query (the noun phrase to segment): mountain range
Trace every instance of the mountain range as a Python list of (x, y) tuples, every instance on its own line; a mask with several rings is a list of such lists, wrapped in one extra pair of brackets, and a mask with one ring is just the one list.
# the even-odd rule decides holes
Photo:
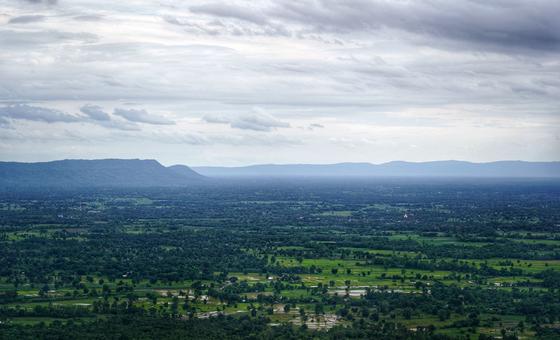
[(165, 167), (155, 160), (125, 159), (105, 159), (101, 160), (64, 160), (48, 162), (30, 163), (6, 162), (0, 162), (0, 187), (8, 188), (15, 187), (60, 187), (64, 188), (73, 187), (126, 187), (187, 186), (201, 181), (205, 178), (184, 165)]
[(193, 167), (193, 170), (205, 176), (212, 177), (560, 177), (560, 162), (536, 162), (514, 161), (501, 161), (485, 163), (474, 163), (463, 161), (452, 161), (413, 162), (395, 161), (381, 164), (361, 163), (313, 164), (291, 164), (281, 165), (271, 164), (236, 167)]
[(0, 188), (12, 188), (59, 187), (63, 188), (86, 187), (180, 187), (209, 182), (213, 178), (247, 178), (330, 177), (334, 178), (387, 177), (493, 177), (560, 178), (560, 162), (542, 162), (502, 161), (486, 163), (475, 163), (460, 161), (407, 162), (397, 161), (382, 164), (358, 163), (344, 163), (320, 165), (313, 164), (257, 165), (238, 167), (190, 167), (183, 165), (164, 166), (155, 160), (125, 159), (105, 159), (101, 160), (65, 160), (34, 163), (0, 162)]

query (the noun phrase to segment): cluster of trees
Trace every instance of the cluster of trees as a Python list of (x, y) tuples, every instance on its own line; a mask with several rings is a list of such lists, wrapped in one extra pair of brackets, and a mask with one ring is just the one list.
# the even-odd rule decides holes
[(225, 316), (219, 316), (215, 318), (183, 320), (168, 318), (155, 318), (147, 316), (134, 316), (126, 315), (89, 322), (81, 323), (69, 322), (64, 324), (56, 321), (50, 325), (40, 324), (30, 327), (11, 325), (0, 325), (0, 335), (6, 339), (36, 339), (40, 338), (57, 339), (217, 339), (338, 339), (346, 338), (368, 339), (389, 339), (446, 340), (451, 338), (433, 333), (434, 329), (429, 327), (417, 329), (413, 331), (401, 324), (393, 322), (354, 322), (351, 327), (335, 327), (327, 331), (314, 331), (304, 327), (295, 327), (285, 324), (274, 327), (267, 327), (269, 320), (264, 317), (253, 317), (245, 316), (237, 318)]
[[(560, 221), (560, 188), (556, 186), (531, 186), (507, 183), (488, 183), (477, 185), (466, 183), (311, 183), (238, 183), (234, 185), (184, 189), (105, 190), (66, 192), (5, 193), (0, 199), (0, 277), (4, 287), (0, 293), (0, 321), (21, 317), (48, 317), (66, 319), (98, 317), (96, 321), (43, 324), (27, 327), (5, 322), (0, 323), (0, 338), (278, 338), (325, 338), (446, 339), (432, 326), (405, 327), (400, 321), (428, 314), (448, 323), (446, 327), (474, 330), (481, 327), (498, 327), (481, 314), (524, 316), (524, 323), (502, 334), (502, 339), (513, 338), (529, 326), (539, 336), (553, 338), (558, 333), (547, 325), (560, 321), (560, 272), (553, 269), (526, 271), (518, 260), (560, 260), (559, 246), (550, 241), (558, 238), (550, 229)], [(247, 315), (234, 318), (222, 315), (208, 319), (197, 319), (195, 302), (173, 296), (163, 304), (158, 304), (159, 295), (153, 292), (138, 293), (136, 285), (147, 280), (151, 284), (191, 281), (190, 289), (196, 298), (205, 295), (231, 306), (243, 302), (251, 304)], [(348, 288), (353, 277), (413, 282), (419, 294), (388, 293), (380, 289), (367, 289), (362, 298), (351, 298), (346, 294), (331, 294), (336, 281), (306, 286), (301, 278), (307, 275), (345, 277)], [(335, 314), (346, 322), (327, 331), (318, 331), (287, 325), (269, 327), (267, 317), (275, 313), (274, 304), (283, 304), (285, 313), (297, 308), (302, 321), (310, 314)], [(480, 287), (492, 277), (516, 277), (522, 275), (532, 279), (518, 282), (510, 291)], [(62, 307), (48, 302), (85, 296), (94, 298), (91, 307)], [(343, 266), (326, 270), (303, 259), (325, 259), (355, 262), (352, 270)], [(444, 285), (429, 274), (435, 271), (451, 272), (443, 279), (473, 281), (474, 287)], [(260, 273), (275, 278), (266, 283), (249, 283), (227, 273)], [(400, 268), (400, 274), (380, 274), (372, 275), (371, 267)], [(37, 297), (24, 297), (16, 291), (24, 285), (37, 291)], [(501, 258), (500, 269), (473, 259)], [(18, 303), (31, 300), (38, 305), (32, 308), (13, 307)], [(50, 291), (68, 288), (65, 296), (53, 296)], [(281, 293), (297, 289), (306, 291), (303, 296)], [(426, 242), (443, 236), (456, 242)], [(521, 242), (512, 238), (532, 238), (526, 231), (532, 231), (533, 242)], [(415, 237), (392, 237), (405, 230)], [(289, 267), (279, 259), (295, 259)], [(149, 307), (140, 302), (140, 297), (147, 299)]]

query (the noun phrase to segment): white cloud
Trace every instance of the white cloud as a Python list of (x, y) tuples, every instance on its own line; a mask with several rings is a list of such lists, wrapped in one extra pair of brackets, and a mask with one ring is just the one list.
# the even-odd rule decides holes
[(8, 118), (16, 120), (21, 120), (40, 121), (48, 123), (63, 122), (76, 122), (82, 120), (78, 117), (67, 114), (59, 110), (23, 104), (17, 104), (3, 107), (0, 107), (0, 118)]
[(22, 15), (24, 16), (19, 16), (10, 18), (8, 22), (10, 24), (24, 24), (42, 21), (45, 20), (45, 16), (39, 15)]
[(129, 121), (133, 122), (149, 124), (158, 125), (172, 125), (176, 123), (168, 119), (149, 114), (146, 110), (129, 109), (115, 108), (113, 114), (121, 117)]
[(208, 123), (221, 124), (227, 124), (231, 122), (231, 118), (230, 120), (227, 116), (218, 114), (207, 114), (202, 117), (202, 120)]
[(316, 123), (313, 123), (308, 125), (308, 129), (312, 130), (315, 129), (320, 129), (324, 128), (324, 125)]
[(281, 121), (266, 113), (262, 112), (254, 112), (250, 113), (244, 114), (241, 115), (230, 123), (231, 127), (239, 129), (242, 129), (258, 131), (270, 131), (276, 128), (289, 128), (290, 124), (286, 122)]
[(277, 128), (290, 128), (290, 123), (282, 121), (274, 117), (268, 113), (260, 109), (254, 109), (253, 112), (235, 115), (229, 117), (225, 115), (211, 114), (204, 115), (202, 119), (207, 123), (220, 124), (228, 124), (233, 128), (237, 129), (258, 131), (267, 132), (271, 131)]
[[(560, 47), (558, 3), (546, 0), (481, 2), (476, 0), (442, 1), (325, 0), (301, 3), (282, 0), (249, 3), (241, 0), (176, 2), (172, 0), (131, 2), (30, 0), (1, 2), (0, 51), (0, 145), (4, 142), (9, 127), (13, 152), (2, 151), (3, 159), (33, 160), (41, 149), (41, 157), (63, 158), (80, 149), (96, 155), (135, 156), (154, 150), (149, 156), (158, 158), (162, 143), (176, 140), (165, 156), (177, 162), (252, 163), (281, 160), (285, 162), (318, 161), (384, 161), (394, 159), (423, 160), (457, 158), (477, 161), (504, 158), (539, 160), (558, 159), (560, 119), (557, 100), (560, 96)], [(45, 136), (65, 136), (66, 129), (84, 138), (74, 140), (72, 148), (56, 139), (47, 144)], [(40, 143), (26, 137), (39, 129), (46, 134)], [(335, 146), (325, 154), (325, 145)]]
[(101, 121), (109, 121), (112, 119), (111, 118), (108, 113), (104, 112), (102, 108), (100, 106), (87, 104), (80, 108), (80, 111), (85, 114), (89, 117), (94, 120)]

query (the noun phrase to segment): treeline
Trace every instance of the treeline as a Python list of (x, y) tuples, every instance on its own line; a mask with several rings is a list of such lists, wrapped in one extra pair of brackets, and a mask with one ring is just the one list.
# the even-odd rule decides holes
[(433, 334), (433, 330), (427, 329), (410, 330), (401, 324), (390, 322), (368, 323), (357, 323), (351, 327), (335, 327), (327, 331), (316, 331), (310, 330), (305, 327), (295, 327), (288, 324), (284, 324), (274, 327), (267, 327), (269, 320), (261, 317), (257, 318), (243, 317), (237, 318), (221, 316), (215, 318), (203, 319), (182, 320), (170, 318), (155, 318), (143, 316), (118, 316), (108, 319), (99, 319), (93, 322), (75, 322), (61, 323), (56, 321), (49, 325), (41, 324), (33, 326), (24, 326), (4, 324), (0, 324), (0, 339), (130, 339), (255, 339), (333, 339), (350, 338), (363, 339), (367, 338), (384, 339), (392, 339), (445, 340), (450, 338), (445, 336)]

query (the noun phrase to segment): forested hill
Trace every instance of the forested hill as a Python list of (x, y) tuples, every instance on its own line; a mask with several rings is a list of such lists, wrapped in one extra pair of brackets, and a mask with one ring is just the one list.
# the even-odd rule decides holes
[(101, 160), (65, 160), (34, 163), (0, 162), (0, 188), (66, 188), (89, 187), (181, 187), (206, 182), (208, 178), (231, 177), (384, 177), (519, 177), (560, 178), (560, 162), (533, 162), (507, 161), (487, 163), (474, 163), (455, 161), (442, 161), (418, 163), (404, 162), (391, 162), (377, 165), (366, 163), (344, 163), (325, 165), (296, 164), (288, 165), (258, 165), (243, 167), (197, 167), (192, 169), (184, 165), (165, 166), (154, 160), (126, 159), (105, 159)]
[(484, 163), (474, 163), (462, 161), (452, 161), (414, 162), (394, 161), (381, 164), (359, 163), (315, 164), (289, 164), (283, 165), (269, 164), (240, 167), (193, 167), (194, 170), (203, 175), (211, 177), (496, 177), (524, 177), (529, 178), (534, 177), (545, 178), (549, 177), (560, 178), (560, 162), (536, 162), (514, 161), (503, 161)]
[(204, 177), (185, 166), (165, 167), (155, 160), (123, 159), (104, 159), (102, 160), (62, 160), (58, 161), (34, 163), (0, 162), (0, 188), (23, 188), (46, 187), (68, 188), (79, 187), (147, 187), (170, 186), (186, 186), (203, 181)]

